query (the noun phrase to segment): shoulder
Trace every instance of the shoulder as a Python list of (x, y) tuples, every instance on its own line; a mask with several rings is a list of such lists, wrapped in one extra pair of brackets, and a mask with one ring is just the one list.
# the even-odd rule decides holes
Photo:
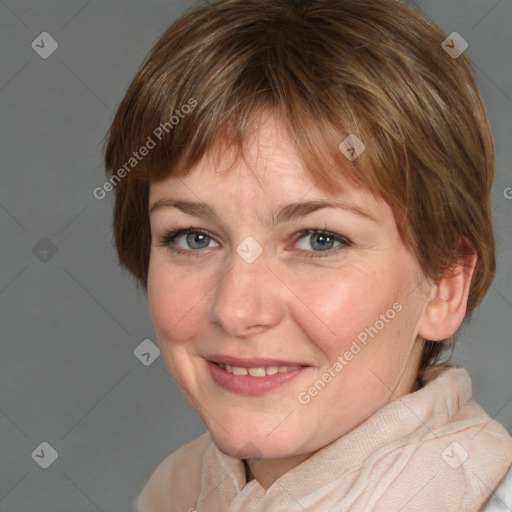
[(201, 479), (202, 465), (204, 456), (212, 440), (210, 434), (207, 432), (180, 448), (165, 458), (152, 473), (136, 500), (134, 512), (174, 512), (174, 510), (187, 510), (194, 505), (194, 496), (198, 496)]
[(493, 512), (508, 511), (512, 510), (512, 466), (511, 466), (491, 496), (484, 504), (480, 510), (480, 512)]

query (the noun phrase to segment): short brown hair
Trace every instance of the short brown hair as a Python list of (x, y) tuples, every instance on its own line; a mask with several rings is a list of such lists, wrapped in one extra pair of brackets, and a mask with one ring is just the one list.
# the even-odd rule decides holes
[[(330, 191), (347, 177), (363, 185), (390, 204), (404, 244), (414, 252), (425, 274), (435, 281), (456, 264), (464, 253), (476, 252), (478, 258), (470, 289), (466, 318), (481, 301), (495, 274), (495, 255), (490, 199), (495, 161), (492, 134), (476, 80), (465, 54), (453, 59), (441, 46), (447, 35), (413, 9), (395, 0), (219, 0), (202, 5), (184, 14), (160, 37), (137, 73), (121, 103), (110, 128), (105, 155), (106, 170), (115, 189), (114, 236), (120, 262), (146, 290), (151, 240), (148, 206), (149, 182), (171, 175), (184, 176), (207, 152), (232, 147), (242, 156), (245, 142), (251, 133), (251, 121), (268, 108), (285, 124), (303, 162), (322, 190)], [(367, 149), (350, 163), (337, 146), (351, 133), (361, 140)], [(425, 340), (421, 369), (437, 362), (445, 344)], [(133, 157), (145, 145), (144, 157)]]

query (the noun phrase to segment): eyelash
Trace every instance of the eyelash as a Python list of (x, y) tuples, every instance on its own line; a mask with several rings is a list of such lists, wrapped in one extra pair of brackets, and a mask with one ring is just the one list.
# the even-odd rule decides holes
[[(177, 227), (165, 233), (160, 242), (160, 246), (166, 247), (175, 254), (190, 254), (194, 256), (201, 256), (202, 249), (181, 249), (170, 246), (178, 236), (185, 234), (203, 234), (213, 239), (209, 233), (202, 229), (190, 226), (188, 227)], [(344, 247), (351, 246), (352, 242), (347, 238), (332, 232), (320, 229), (304, 229), (294, 235), (295, 242), (307, 235), (313, 234), (324, 235), (329, 237), (342, 244), (336, 248), (323, 251), (311, 251), (299, 250), (307, 257), (327, 257), (338, 251)]]

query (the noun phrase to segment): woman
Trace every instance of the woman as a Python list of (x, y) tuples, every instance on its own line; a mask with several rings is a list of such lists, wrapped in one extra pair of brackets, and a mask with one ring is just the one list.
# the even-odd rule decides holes
[(451, 39), (412, 9), (392, 0), (219, 0), (187, 12), (163, 34), (130, 85), (111, 126), (105, 160), (116, 198), (114, 228), (119, 260), (147, 291), (151, 314), (165, 363), (172, 377), (209, 431), (166, 458), (155, 470), (137, 499), (136, 511), (363, 511), (434, 510), (458, 511), (497, 510), (511, 484), (512, 437), (473, 400), (468, 370), (440, 363), (440, 355), (482, 299), (494, 276), (495, 260), (490, 195), (494, 171), (494, 150), (490, 128), (478, 89), (458, 38)]

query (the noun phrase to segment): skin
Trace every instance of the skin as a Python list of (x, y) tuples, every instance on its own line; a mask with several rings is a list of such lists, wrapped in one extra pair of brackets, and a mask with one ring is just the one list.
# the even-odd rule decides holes
[[(340, 177), (344, 189), (329, 195), (319, 189), (304, 169), (283, 127), (272, 116), (265, 116), (249, 142), (247, 158), (234, 163), (227, 174), (221, 174), (232, 162), (227, 153), (217, 168), (207, 154), (185, 178), (170, 177), (150, 185), (150, 205), (167, 198), (206, 202), (220, 213), (221, 220), (192, 216), (172, 207), (156, 208), (150, 216), (152, 238), (148, 282), (148, 295), (150, 310), (165, 364), (189, 402), (206, 425), (218, 447), (228, 455), (247, 459), (252, 476), (267, 490), (275, 480), (321, 448), (349, 432), (388, 403), (414, 390), (422, 348), (421, 331), (431, 336), (428, 307), (431, 300), (437, 304), (435, 321), (444, 316), (432, 284), (426, 280), (413, 254), (402, 244), (390, 206), (380, 199)], [(261, 396), (248, 396), (225, 391), (212, 380), (204, 356), (214, 353), (300, 361), (311, 366), (292, 381)], [(308, 404), (300, 403), (296, 396), (309, 388), (347, 349), (360, 332), (371, 326), (397, 301), (403, 308)], [(370, 212), (375, 221), (345, 209), (323, 208), (305, 217), (271, 227), (263, 219), (280, 205), (306, 200), (335, 198), (347, 201)], [(161, 242), (167, 231), (178, 225), (205, 229), (211, 237), (199, 242), (182, 234), (173, 245), (190, 252), (177, 255)], [(303, 229), (327, 230), (350, 239), (351, 246), (332, 241), (325, 251), (318, 247), (319, 235), (305, 235), (297, 240), (293, 236)], [(255, 238), (264, 251), (253, 263), (246, 263), (235, 250), (248, 235)], [(328, 257), (307, 257), (322, 253)]]

